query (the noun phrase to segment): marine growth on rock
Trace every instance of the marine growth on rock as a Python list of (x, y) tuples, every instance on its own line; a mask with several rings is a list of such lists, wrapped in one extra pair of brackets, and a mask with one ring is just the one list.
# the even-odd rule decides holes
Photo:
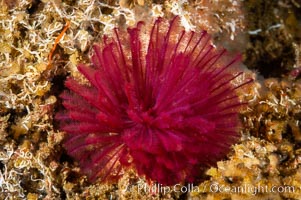
[(237, 140), (239, 123), (238, 114), (242, 104), (236, 91), (250, 81), (243, 81), (237, 84), (237, 80), (242, 74), (237, 67), (240, 61), (240, 57), (230, 58), (224, 49), (218, 49), (213, 46), (209, 35), (204, 31), (185, 31), (181, 25), (179, 16), (169, 21), (159, 18), (152, 25), (140, 21), (136, 27), (123, 30), (116, 28), (111, 36), (104, 36), (102, 43), (94, 45), (94, 51), (90, 65), (79, 64), (78, 69), (90, 83), (81, 84), (73, 78), (68, 78), (64, 84), (68, 89), (61, 96), (65, 110), (58, 113), (56, 117), (60, 122), (62, 128), (67, 134), (65, 146), (69, 154), (78, 161), (83, 171), (87, 174), (91, 181), (100, 180), (104, 181), (118, 178), (126, 168), (134, 168), (140, 175), (164, 185), (169, 185), (185, 181), (193, 181), (208, 166), (225, 157), (231, 145)]

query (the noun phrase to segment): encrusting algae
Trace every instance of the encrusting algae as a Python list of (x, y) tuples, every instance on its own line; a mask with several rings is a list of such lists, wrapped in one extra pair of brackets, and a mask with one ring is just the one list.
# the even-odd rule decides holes
[[(244, 1), (232, 0), (208, 1), (152, 1), (148, 0), (128, 1), (108, 1), (86, 0), (73, 1), (47, 0), (1, 0), (0, 5), (0, 199), (142, 199), (189, 199), (193, 200), (204, 199), (300, 199), (301, 173), (300, 167), (301, 157), (300, 143), (301, 139), (300, 120), (301, 104), (300, 59), (300, 4), (296, 1), (266, 1), (266, 7), (251, 0)], [(243, 52), (244, 62), (249, 69), (258, 69), (258, 72), (246, 72), (247, 76), (259, 77), (251, 87), (241, 94), (241, 98), (250, 102), (247, 107), (241, 114), (242, 127), (240, 141), (233, 145), (233, 149), (224, 160), (219, 161), (205, 172), (204, 178), (194, 183), (167, 188), (163, 186), (147, 182), (133, 170), (126, 171), (117, 184), (89, 183), (86, 176), (82, 174), (78, 164), (66, 154), (62, 144), (66, 135), (60, 131), (53, 119), (56, 111), (60, 108), (61, 102), (59, 95), (64, 88), (63, 83), (67, 76), (86, 82), (76, 67), (79, 63), (88, 63), (90, 50), (93, 44), (99, 42), (104, 34), (109, 34), (114, 27), (134, 26), (140, 20), (161, 17), (170, 19), (175, 15), (179, 15), (183, 26), (188, 29), (206, 29), (214, 38), (214, 42), (231, 50)], [(231, 189), (231, 191), (221, 189), (217, 190), (216, 185)], [(266, 14), (262, 19), (254, 10)], [(238, 191), (238, 187), (244, 187), (250, 190)], [(185, 191), (188, 187), (194, 187), (189, 191)], [(264, 187), (261, 191), (259, 185)]]

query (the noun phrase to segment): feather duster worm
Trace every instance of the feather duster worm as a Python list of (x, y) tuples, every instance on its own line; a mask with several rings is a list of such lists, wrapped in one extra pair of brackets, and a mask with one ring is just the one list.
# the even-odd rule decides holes
[(56, 118), (60, 121), (62, 130), (68, 133), (65, 146), (69, 154), (79, 161), (82, 169), (93, 182), (97, 179), (104, 180), (111, 180), (118, 177), (124, 168), (131, 167), (135, 168), (140, 175), (164, 185), (169, 185), (184, 181), (192, 181), (199, 174), (201, 169), (216, 162), (225, 156), (231, 144), (235, 142), (238, 136), (237, 129), (239, 124), (238, 109), (242, 104), (239, 100), (236, 90), (248, 82), (237, 85), (232, 84), (233, 80), (243, 73), (236, 70), (234, 66), (239, 61), (239, 57), (229, 59), (225, 54), (226, 50), (216, 50), (211, 43), (210, 36), (205, 32), (187, 32), (180, 26), (179, 17), (175, 18), (169, 22), (160, 18), (156, 20), (152, 26), (146, 26), (143, 22), (139, 22), (135, 28), (130, 28), (125, 31), (115, 29), (111, 37), (104, 36), (102, 43), (94, 46), (94, 54), (91, 59), (91, 66), (79, 65), (78, 69), (88, 80), (90, 84), (84, 85), (71, 78), (67, 79), (65, 84), (69, 91), (65, 91), (61, 96), (66, 110), (58, 114)]

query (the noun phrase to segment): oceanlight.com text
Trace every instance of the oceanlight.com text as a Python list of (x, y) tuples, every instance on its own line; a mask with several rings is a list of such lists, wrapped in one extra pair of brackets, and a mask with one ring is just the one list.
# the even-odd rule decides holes
[(230, 193), (243, 194), (241, 193), (247, 194), (245, 193), (256, 195), (260, 193), (294, 193), (295, 191), (295, 187), (286, 185), (287, 186), (273, 186), (269, 187), (266, 185), (260, 185), (260, 184), (256, 186), (246, 184), (239, 186), (226, 186), (220, 185), (216, 183), (217, 184), (211, 184), (210, 187), (210, 192), (213, 193)]

